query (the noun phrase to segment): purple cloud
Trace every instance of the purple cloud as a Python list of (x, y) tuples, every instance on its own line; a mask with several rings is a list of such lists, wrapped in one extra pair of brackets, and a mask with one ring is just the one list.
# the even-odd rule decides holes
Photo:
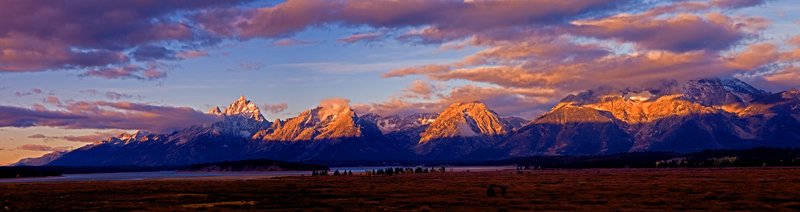
[(80, 135), (58, 136), (49, 136), (41, 134), (34, 134), (27, 137), (29, 138), (36, 139), (40, 139), (46, 142), (54, 140), (61, 140), (73, 142), (94, 143), (99, 142), (105, 139), (119, 135), (122, 131), (117, 132), (95, 132), (94, 134)]
[(57, 127), (69, 129), (143, 129), (156, 132), (169, 132), (191, 126), (208, 124), (217, 121), (218, 117), (211, 115), (186, 107), (159, 106), (128, 102), (108, 102), (97, 101), (93, 102), (68, 102), (62, 107), (66, 110), (48, 110), (44, 108), (31, 109), (9, 106), (0, 106), (0, 127), (23, 127), (42, 126)]
[(15, 96), (20, 97), (28, 96), (37, 94), (41, 94), (44, 92), (40, 89), (38, 88), (34, 88), (28, 91), (17, 91), (15, 92)]
[[(89, 0), (65, 2), (48, 0), (38, 1), (11, 0), (5, 1), (0, 11), (0, 49), (4, 50), (0, 57), (0, 72), (31, 72), (66, 69), (82, 69), (105, 70), (131, 66), (131, 58), (140, 61), (152, 61), (176, 59), (175, 51), (164, 47), (171, 43), (190, 44), (196, 46), (215, 42), (216, 38), (184, 21), (174, 17), (186, 12), (196, 11), (216, 7), (232, 7), (246, 1), (184, 0), (163, 2), (127, 0), (111, 2), (99, 0)], [(99, 76), (113, 79), (109, 74), (100, 74), (96, 72), (88, 72), (87, 76)], [(156, 79), (159, 74), (150, 73), (145, 75)], [(146, 79), (149, 77), (130, 77), (138, 79)]]

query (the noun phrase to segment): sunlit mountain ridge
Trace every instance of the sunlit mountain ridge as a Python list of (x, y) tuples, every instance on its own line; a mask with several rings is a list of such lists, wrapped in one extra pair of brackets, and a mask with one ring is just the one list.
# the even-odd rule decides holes
[(132, 134), (124, 134), (62, 154), (47, 165), (80, 166), (117, 165), (139, 165), (143, 166), (174, 165), (260, 158), (294, 161), (386, 161), (486, 160), (535, 155), (587, 155), (642, 151), (692, 152), (707, 149), (731, 149), (761, 146), (800, 146), (800, 92), (795, 89), (777, 93), (765, 92), (736, 79), (703, 79), (681, 83), (670, 81), (647, 88), (599, 88), (567, 96), (548, 112), (526, 123), (517, 117), (501, 117), (481, 102), (456, 103), (439, 113), (431, 113), (384, 117), (376, 114), (359, 115), (344, 101), (330, 101), (285, 120), (267, 121), (255, 104), (242, 96), (223, 110), (215, 106), (209, 113), (224, 117), (219, 122), (206, 126), (196, 126), (166, 134), (154, 134), (142, 131)]

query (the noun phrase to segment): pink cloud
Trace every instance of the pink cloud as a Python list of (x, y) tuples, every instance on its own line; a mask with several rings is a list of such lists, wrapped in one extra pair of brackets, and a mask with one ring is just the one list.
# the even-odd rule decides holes
[(800, 35), (797, 35), (789, 39), (788, 43), (795, 46), (800, 46)]
[(272, 44), (276, 46), (294, 46), (310, 44), (314, 43), (316, 42), (311, 41), (301, 40), (290, 38), (283, 38), (285, 39), (274, 40)]
[(753, 70), (759, 67), (775, 62), (780, 56), (779, 52), (778, 47), (773, 44), (767, 43), (759, 43), (747, 46), (743, 51), (739, 52), (729, 59), (728, 66), (738, 69), (747, 70)]
[(275, 104), (263, 104), (262, 107), (265, 111), (268, 111), (274, 114), (276, 114), (284, 111), (289, 108), (287, 103), (277, 103)]
[(430, 84), (425, 81), (420, 80), (416, 80), (412, 82), (412, 84), (405, 90), (406, 94), (402, 97), (410, 98), (414, 98), (431, 99), (433, 95), (437, 92), (438, 88)]
[(62, 106), (63, 104), (59, 98), (55, 96), (49, 96), (44, 99), (44, 102), (49, 104), (51, 105), (58, 106)]
[(449, 70), (451, 66), (445, 65), (424, 65), (426, 66), (413, 67), (394, 70), (388, 72), (383, 75), (385, 77), (400, 77), (410, 75), (422, 74), (435, 73), (444, 72)]
[(339, 42), (347, 43), (366, 42), (373, 42), (379, 40), (383, 38), (387, 35), (387, 31), (378, 31), (376, 32), (358, 33), (342, 38), (338, 39)]
[(209, 56), (209, 53), (207, 51), (195, 50), (190, 50), (186, 51), (180, 52), (177, 54), (177, 57), (184, 59), (191, 59), (200, 57), (204, 57)]

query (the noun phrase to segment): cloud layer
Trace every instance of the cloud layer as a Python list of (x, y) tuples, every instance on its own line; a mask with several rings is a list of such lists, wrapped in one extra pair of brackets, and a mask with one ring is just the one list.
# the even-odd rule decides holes
[(33, 72), (63, 69), (85, 71), (81, 76), (97, 76), (107, 78), (157, 79), (165, 76), (164, 71), (145, 64), (159, 61), (180, 59), (177, 55), (189, 50), (181, 46), (199, 46), (214, 42), (214, 38), (179, 16), (183, 14), (216, 7), (230, 7), (238, 5), (241, 1), (193, 0), (181, 0), (168, 2), (125, 0), (112, 2), (99, 0), (83, 0), (66, 2), (49, 0), (39, 1), (9, 0), (3, 3), (0, 13), (0, 72)]
[(195, 125), (208, 124), (219, 120), (217, 116), (209, 115), (187, 107), (160, 106), (128, 102), (106, 102), (102, 101), (82, 102), (68, 102), (63, 104), (60, 110), (50, 110), (40, 106), (33, 109), (9, 106), (0, 106), (0, 127), (21, 127), (44, 126), (71, 129), (142, 129), (157, 132), (168, 133), (172, 131)]
[[(566, 94), (599, 86), (639, 86), (667, 79), (685, 80), (707, 77), (737, 77), (771, 89), (781, 89), (800, 85), (797, 63), (800, 59), (800, 35), (784, 40), (765, 41), (761, 35), (772, 23), (766, 18), (736, 13), (739, 9), (769, 4), (762, 0), (657, 1), (609, 0), (471, 1), (396, 1), (290, 0), (274, 4), (252, 4), (248, 1), (185, 0), (162, 2), (81, 0), (68, 2), (11, 0), (0, 12), (0, 72), (31, 72), (55, 70), (70, 70), (79, 72), (78, 76), (111, 79), (155, 80), (167, 77), (168, 62), (209, 55), (202, 48), (228, 41), (235, 42), (256, 39), (268, 39), (274, 47), (315, 44), (293, 36), (309, 28), (342, 27), (360, 31), (332, 41), (351, 44), (391, 40), (410, 45), (435, 45), (444, 51), (475, 47), (480, 50), (453, 63), (407, 67), (382, 73), (385, 78), (414, 78), (409, 86), (383, 102), (355, 105), (361, 111), (388, 113), (435, 110), (456, 101), (477, 100), (484, 101), (504, 115), (530, 114), (541, 111)], [(57, 119), (86, 118), (87, 114), (66, 110), (57, 111), (4, 107), (31, 115), (25, 120), (6, 121), (6, 125), (37, 125), (75, 127), (70, 124), (50, 124), (39, 116), (51, 116)], [(141, 108), (131, 109), (117, 103), (83, 102), (116, 113), (140, 113)], [(263, 64), (241, 62), (241, 70), (260, 70)], [(67, 103), (48, 98), (43, 102), (68, 108), (80, 103)], [(286, 104), (264, 105), (274, 113), (285, 110)], [(107, 119), (111, 118), (90, 112), (88, 118)], [(107, 94), (108, 99), (117, 100), (130, 97)], [(200, 117), (190, 111), (182, 111), (185, 117)], [(20, 91), (18, 96), (32, 95), (36, 91)], [(123, 125), (112, 121), (110, 126)], [(177, 108), (159, 107), (164, 110)]]

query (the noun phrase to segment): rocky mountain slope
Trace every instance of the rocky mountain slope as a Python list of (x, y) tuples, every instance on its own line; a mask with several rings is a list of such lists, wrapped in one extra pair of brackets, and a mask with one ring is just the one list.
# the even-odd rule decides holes
[(454, 159), (464, 157), (475, 152), (489, 148), (512, 131), (510, 127), (505, 125), (496, 113), (492, 111), (482, 103), (478, 102), (472, 102), (468, 103), (454, 103), (447, 108), (420, 134), (418, 142), (414, 148), (416, 153), (426, 158), (445, 159)]
[[(626, 89), (599, 88), (566, 97), (550, 112), (546, 113), (505, 141), (501, 146), (512, 155), (557, 154), (597, 154), (634, 151), (663, 151), (690, 152), (708, 149), (733, 148), (744, 148), (756, 146), (797, 146), (800, 142), (796, 135), (783, 133), (781, 139), (769, 138), (771, 134), (779, 133), (778, 129), (800, 129), (794, 126), (797, 122), (796, 111), (765, 108), (786, 108), (796, 99), (780, 97), (755, 88), (737, 79), (701, 79), (680, 84), (674, 81), (648, 88)], [(765, 127), (780, 122), (778, 127)], [(770, 111), (780, 111), (770, 115)]]
[(455, 103), (440, 113), (424, 113), (405, 116), (382, 116), (375, 114), (358, 115), (345, 103), (322, 103), (317, 107), (285, 120), (266, 121), (256, 105), (242, 96), (223, 110), (215, 107), (208, 113), (220, 116), (220, 121), (207, 126), (195, 126), (167, 134), (157, 134), (141, 131), (121, 135), (62, 154), (56, 154), (20, 162), (51, 161), (48, 165), (88, 165), (97, 166), (120, 165), (177, 165), (235, 160), (264, 158), (277, 160), (322, 162), (331, 161), (482, 160), (534, 155), (583, 155), (643, 151), (693, 152), (708, 149), (749, 148), (759, 146), (800, 146), (800, 90), (794, 89), (777, 93), (764, 92), (736, 79), (703, 79), (684, 82), (671, 81), (640, 88), (598, 88), (567, 96), (549, 111), (530, 121), (512, 117), (501, 118), (481, 102)]
[(379, 136), (380, 132), (376, 131), (376, 127), (367, 122), (361, 121), (352, 109), (345, 105), (331, 105), (329, 106), (320, 106), (313, 109), (305, 111), (296, 117), (290, 118), (284, 121), (276, 120), (272, 127), (267, 129), (262, 129), (254, 134), (252, 138), (257, 140), (283, 142), (286, 141), (312, 141), (331, 140), (349, 138), (360, 138), (370, 136)]
[(55, 152), (48, 153), (44, 155), (39, 157), (27, 158), (22, 159), (15, 163), (11, 164), (11, 166), (41, 166), (46, 165), (59, 158), (65, 154), (69, 152), (67, 151), (53, 151)]

